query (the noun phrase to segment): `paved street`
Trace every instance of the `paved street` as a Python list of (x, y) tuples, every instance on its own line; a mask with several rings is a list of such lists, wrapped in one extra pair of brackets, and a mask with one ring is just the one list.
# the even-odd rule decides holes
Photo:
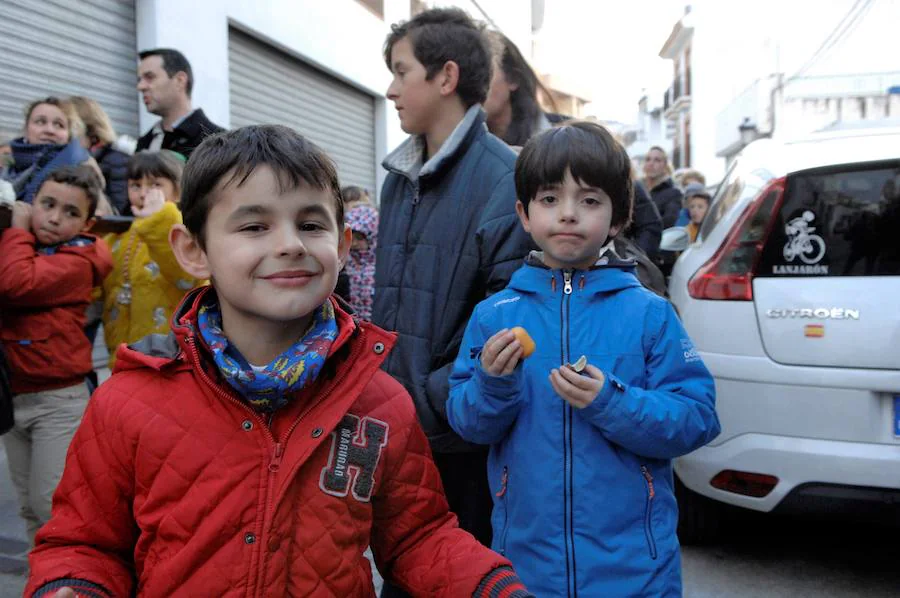
[(817, 521), (766, 516), (748, 517), (726, 542), (707, 547), (685, 547), (682, 553), (686, 597), (699, 598), (741, 597), (790, 598), (812, 596), (833, 598), (897, 596), (900, 591), (900, 569), (897, 565), (896, 537), (900, 532), (900, 523), (895, 515), (892, 525), (885, 522), (864, 524), (823, 520)]
[[(688, 598), (716, 598), (725, 597), (748, 598), (792, 598), (811, 596), (834, 598), (897, 596), (900, 592), (900, 568), (897, 564), (897, 539), (900, 535), (900, 516), (874, 524), (769, 517), (751, 514), (740, 521), (724, 542), (709, 547), (685, 547), (683, 551), (684, 593)], [(24, 553), (26, 537), (24, 527), (18, 516), (17, 500), (8, 477), (5, 449), (0, 441), (0, 598), (19, 598), (24, 584)], [(99, 351), (95, 360), (98, 366), (104, 361)], [(108, 373), (104, 368), (100, 376), (105, 379)]]
[[(692, 598), (738, 597), (793, 598), (804, 596), (835, 598), (896, 596), (900, 587), (900, 569), (896, 561), (896, 538), (900, 530), (900, 523), (861, 524), (751, 517), (735, 530), (728, 541), (707, 548), (685, 547), (684, 552), (685, 596)], [(5, 453), (0, 442), (0, 598), (20, 597), (24, 581), (21, 575), (2, 573), (17, 562), (6, 554), (11, 540), (21, 548), (25, 538), (24, 529), (16, 516), (16, 501), (7, 476)]]

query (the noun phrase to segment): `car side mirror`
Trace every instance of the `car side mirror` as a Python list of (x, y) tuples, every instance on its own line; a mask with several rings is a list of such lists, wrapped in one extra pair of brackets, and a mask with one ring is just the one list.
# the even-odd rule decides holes
[(660, 247), (661, 250), (678, 252), (683, 251), (691, 244), (690, 235), (685, 227), (671, 227), (662, 232)]

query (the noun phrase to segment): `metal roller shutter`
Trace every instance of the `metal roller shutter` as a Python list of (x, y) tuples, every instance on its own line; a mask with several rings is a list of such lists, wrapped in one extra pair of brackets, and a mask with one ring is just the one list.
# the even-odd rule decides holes
[(135, 89), (136, 65), (135, 5), (133, 1), (115, 0), (0, 0), (0, 130), (0, 141), (21, 135), (24, 120), (23, 109), (33, 100), (50, 95), (85, 95), (98, 101), (110, 117), (118, 134), (138, 135), (138, 96)]
[(283, 124), (293, 128), (326, 150), (336, 163), (342, 185), (359, 185), (371, 191), (375, 190), (374, 98), (313, 67), (235, 29), (229, 30), (229, 62), (231, 126), (235, 128), (252, 124)]

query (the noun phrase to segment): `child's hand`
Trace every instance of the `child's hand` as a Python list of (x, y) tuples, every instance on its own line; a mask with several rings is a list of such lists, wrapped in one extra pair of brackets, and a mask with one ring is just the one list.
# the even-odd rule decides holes
[(585, 375), (577, 373), (573, 369), (564, 366), (558, 369), (553, 369), (549, 377), (552, 386), (559, 396), (575, 408), (581, 409), (587, 407), (595, 400), (605, 383), (605, 376), (600, 370), (589, 363), (584, 370)]
[(524, 350), (512, 331), (504, 329), (489, 338), (482, 350), (481, 357), (482, 369), (491, 376), (499, 377), (511, 374), (522, 357)]
[(155, 188), (148, 191), (140, 208), (133, 208), (132, 211), (135, 216), (140, 218), (150, 216), (161, 210), (165, 203), (165, 197), (162, 190), (157, 188)]
[(10, 226), (14, 228), (19, 228), (28, 231), (31, 229), (31, 221), (33, 209), (31, 205), (21, 201), (16, 201), (13, 206)]

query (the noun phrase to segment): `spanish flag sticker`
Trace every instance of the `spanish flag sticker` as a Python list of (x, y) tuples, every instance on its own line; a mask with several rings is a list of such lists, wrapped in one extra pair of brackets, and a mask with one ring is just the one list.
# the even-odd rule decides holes
[(825, 332), (824, 325), (815, 324), (813, 325), (806, 325), (804, 331), (806, 337), (811, 338), (820, 338), (824, 337)]

